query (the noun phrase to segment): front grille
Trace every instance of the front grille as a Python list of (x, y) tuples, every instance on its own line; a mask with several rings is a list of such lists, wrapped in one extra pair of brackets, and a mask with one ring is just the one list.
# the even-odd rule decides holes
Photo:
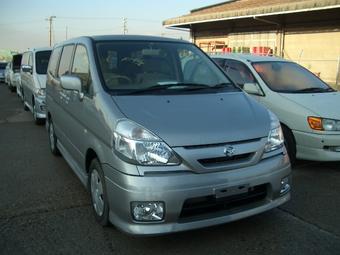
[(246, 154), (233, 155), (235, 156), (227, 157), (228, 156), (223, 157), (211, 158), (205, 159), (201, 159), (197, 161), (205, 167), (218, 167), (216, 166), (222, 165), (234, 163), (240, 163), (246, 161), (247, 161), (252, 157), (254, 153), (244, 153)]
[(193, 198), (189, 199), (184, 202), (180, 216), (180, 222), (185, 222), (214, 217), (231, 214), (242, 210), (242, 207), (246, 206), (250, 206), (258, 202), (264, 201), (267, 195), (267, 184), (259, 185), (258, 186), (250, 187), (246, 193), (228, 196), (227, 197), (217, 198), (213, 195), (201, 197)]
[(260, 138), (255, 138), (253, 139), (237, 141), (232, 142), (224, 143), (208, 144), (200, 145), (184, 146), (184, 148), (189, 150), (196, 149), (208, 148), (213, 147), (217, 147), (231, 145), (235, 145), (251, 143), (260, 141), (262, 139)]

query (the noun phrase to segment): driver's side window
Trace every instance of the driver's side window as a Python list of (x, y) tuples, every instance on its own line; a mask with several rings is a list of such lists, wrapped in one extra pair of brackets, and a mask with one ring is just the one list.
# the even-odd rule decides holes
[(76, 76), (80, 78), (82, 85), (82, 89), (85, 94), (89, 94), (90, 92), (90, 81), (91, 83), (90, 75), (89, 60), (86, 48), (82, 45), (77, 45), (74, 57), (71, 74)]
[(189, 50), (185, 49), (181, 49), (178, 53), (181, 64), (183, 76), (183, 81), (187, 83), (197, 83), (208, 84), (217, 83), (216, 77), (213, 74), (213, 73), (210, 68), (206, 63), (206, 61), (202, 60), (201, 57)]
[(247, 83), (256, 83), (256, 79), (255, 78), (249, 69), (246, 65), (238, 61), (234, 60), (225, 60), (225, 61), (222, 67), (227, 74), (235, 83), (241, 87), (242, 87)]

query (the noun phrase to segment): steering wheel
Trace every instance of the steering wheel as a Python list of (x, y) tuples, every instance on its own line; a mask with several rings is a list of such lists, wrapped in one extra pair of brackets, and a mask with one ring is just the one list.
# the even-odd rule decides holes
[(119, 81), (121, 80), (126, 82), (123, 82), (123, 84), (128, 84), (132, 83), (132, 81), (129, 77), (121, 75), (113, 75), (115, 76), (107, 77), (106, 77), (105, 81), (108, 85), (112, 83), (113, 84), (117, 83), (117, 79)]

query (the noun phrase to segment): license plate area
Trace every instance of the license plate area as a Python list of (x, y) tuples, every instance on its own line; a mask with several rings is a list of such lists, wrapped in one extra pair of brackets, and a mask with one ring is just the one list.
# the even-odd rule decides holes
[(214, 190), (215, 195), (216, 199), (230, 196), (242, 194), (248, 193), (249, 189), (249, 184), (244, 184), (240, 185), (223, 188), (219, 188)]

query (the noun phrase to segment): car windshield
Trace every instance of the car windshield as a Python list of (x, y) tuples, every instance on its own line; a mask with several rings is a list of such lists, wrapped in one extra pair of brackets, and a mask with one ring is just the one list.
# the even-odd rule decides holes
[(46, 74), (47, 72), (47, 68), (50, 56), (51, 55), (51, 51), (40, 51), (36, 53), (36, 72), (39, 74)]
[(0, 63), (0, 69), (5, 69), (7, 65), (7, 63)]
[(185, 91), (205, 93), (230, 90), (239, 90), (234, 85), (213, 62), (194, 45), (187, 43), (155, 42), (145, 41), (119, 41), (111, 42), (98, 42), (96, 45), (97, 51), (97, 55), (100, 65), (100, 71), (102, 75), (104, 83), (107, 89), (116, 94), (121, 94), (168, 93), (177, 93)]
[(269, 62), (256, 62), (252, 63), (253, 67), (270, 89), (277, 92), (286, 93), (315, 93), (330, 92), (335, 91), (312, 73), (306, 69), (296, 63), (288, 62), (271, 61)]

